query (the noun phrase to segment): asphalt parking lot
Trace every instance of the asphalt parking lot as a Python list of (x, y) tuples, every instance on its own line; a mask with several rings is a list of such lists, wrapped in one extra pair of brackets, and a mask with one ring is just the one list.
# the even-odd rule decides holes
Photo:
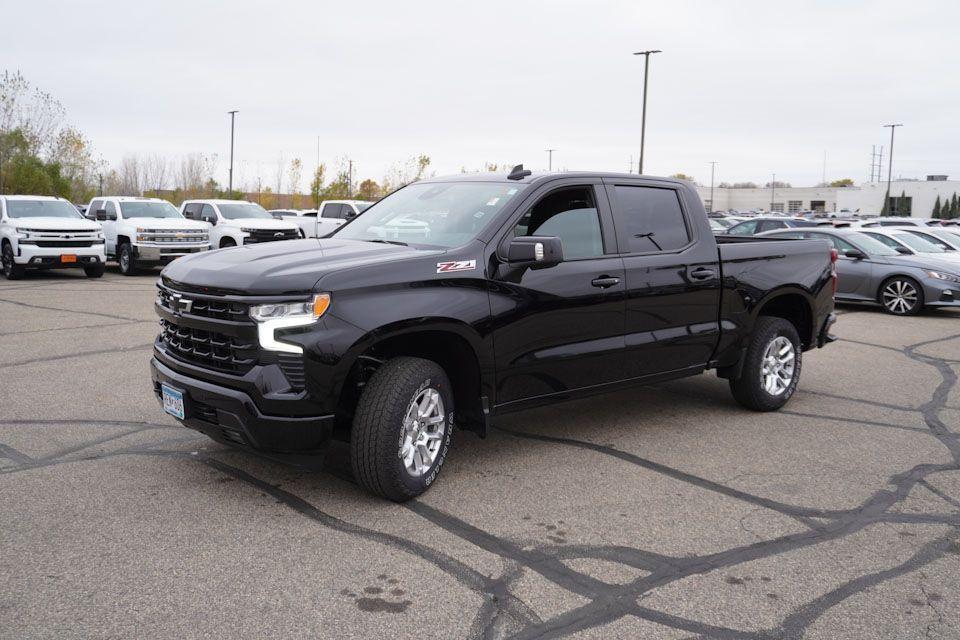
[(461, 432), (438, 483), (422, 498), (402, 506), (371, 498), (350, 481), (348, 467), (331, 454), (328, 472), (296, 469), (222, 447), (164, 417), (152, 393), (147, 365), (156, 328), (152, 305), (156, 273), (126, 279), (111, 268), (102, 280), (86, 280), (78, 273), (43, 274), (0, 284), (0, 637), (611, 638), (959, 638), (960, 629), (960, 313), (946, 310), (900, 319), (870, 308), (844, 307), (836, 329), (841, 341), (806, 355), (799, 391), (783, 412), (752, 414), (734, 404), (725, 382), (710, 375), (504, 417), (486, 441)]

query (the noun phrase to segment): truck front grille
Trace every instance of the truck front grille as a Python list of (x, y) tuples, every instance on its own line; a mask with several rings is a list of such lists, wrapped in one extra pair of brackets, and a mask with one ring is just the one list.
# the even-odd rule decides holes
[[(247, 305), (238, 302), (228, 301), (215, 301), (207, 299), (192, 298), (188, 295), (184, 295), (179, 299), (191, 301), (189, 314), (202, 317), (233, 321), (249, 321)], [(176, 294), (163, 287), (158, 287), (158, 300), (160, 304), (172, 312), (185, 311), (182, 307), (176, 308), (174, 298)]]
[(236, 375), (242, 375), (250, 371), (256, 362), (258, 346), (224, 334), (181, 326), (161, 319), (161, 337), (171, 355), (186, 362), (219, 371)]
[(268, 230), (255, 230), (250, 232), (249, 236), (244, 238), (244, 244), (251, 244), (284, 240), (291, 240), (299, 238), (299, 233), (296, 229), (282, 230)]

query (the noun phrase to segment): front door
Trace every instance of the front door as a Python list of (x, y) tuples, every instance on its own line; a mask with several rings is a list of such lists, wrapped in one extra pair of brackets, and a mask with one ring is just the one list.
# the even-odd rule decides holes
[[(105, 249), (108, 254), (115, 255), (117, 247), (117, 230), (119, 214), (118, 209), (114, 202), (110, 200), (106, 200), (103, 207), (106, 213), (106, 220), (101, 223), (105, 239)], [(135, 242), (135, 237), (130, 239)]]
[[(497, 264), (492, 275), (491, 309), (494, 323), (493, 336), (497, 373), (496, 404), (501, 406), (564, 394), (571, 391), (599, 386), (619, 380), (624, 341), (624, 273), (607, 204), (599, 180), (555, 182), (540, 189), (525, 202), (499, 242)], [(502, 259), (511, 238), (527, 235), (560, 237), (563, 247), (563, 261), (553, 266), (537, 268), (511, 266)]]
[(843, 298), (866, 299), (876, 299), (876, 292), (873, 288), (872, 281), (873, 264), (871, 257), (861, 258), (852, 258), (844, 254), (849, 251), (863, 251), (847, 241), (831, 234), (810, 231), (805, 233), (806, 238), (828, 240), (838, 253), (837, 264), (837, 297)]
[(695, 204), (684, 200), (684, 194), (675, 184), (625, 178), (608, 181), (607, 187), (625, 267), (627, 288), (624, 373), (631, 378), (701, 367), (707, 364), (719, 339), (720, 269), (718, 252), (706, 221), (692, 216), (703, 212)]

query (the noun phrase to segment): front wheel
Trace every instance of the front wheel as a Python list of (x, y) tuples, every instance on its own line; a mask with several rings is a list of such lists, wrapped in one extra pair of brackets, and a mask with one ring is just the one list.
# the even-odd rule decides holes
[(923, 291), (919, 284), (911, 278), (900, 276), (886, 280), (880, 288), (879, 301), (887, 312), (896, 315), (904, 316), (917, 315), (923, 306)]
[(398, 357), (388, 361), (375, 372), (365, 386), (356, 409), (350, 441), (351, 463), (354, 475), (358, 482), (370, 492), (397, 502), (409, 500), (425, 492), (437, 477), (447, 455), (453, 431), (453, 397), (448, 378), (443, 369), (432, 361), (411, 357)]
[(19, 280), (24, 276), (26, 270), (24, 266), (16, 264), (13, 251), (12, 246), (9, 242), (4, 242), (2, 249), (2, 254), (0, 254), (0, 259), (2, 259), (2, 270), (5, 277), (9, 280)]
[(105, 264), (102, 262), (98, 262), (97, 264), (89, 266), (85, 266), (84, 270), (86, 277), (91, 278), (100, 278), (104, 275), (105, 271)]
[(131, 276), (136, 274), (137, 268), (132, 248), (130, 244), (126, 242), (119, 246), (118, 257), (118, 261), (121, 273), (126, 276)]
[(792, 396), (797, 386), (801, 370), (802, 350), (798, 334), (793, 324), (779, 317), (760, 316), (754, 326), (753, 334), (744, 357), (743, 367), (739, 378), (730, 380), (731, 391), (736, 401), (743, 406), (754, 411), (772, 411), (781, 408)]

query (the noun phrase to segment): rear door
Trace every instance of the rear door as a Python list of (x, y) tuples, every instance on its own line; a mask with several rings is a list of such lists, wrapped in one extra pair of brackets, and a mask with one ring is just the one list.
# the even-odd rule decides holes
[(720, 268), (717, 247), (705, 221), (693, 218), (704, 214), (675, 183), (624, 179), (608, 179), (606, 188), (612, 208), (625, 268), (627, 289), (625, 342), (626, 346), (625, 372), (630, 378), (700, 367), (707, 363), (719, 338)]
[(838, 253), (837, 264), (837, 296), (845, 298), (864, 298), (873, 299), (876, 291), (872, 291), (873, 262), (869, 255), (865, 258), (860, 259), (849, 257), (845, 254), (850, 251), (862, 251), (847, 241), (837, 236), (827, 233), (815, 231), (807, 231), (803, 236), (807, 238), (828, 240)]
[[(491, 309), (495, 325), (493, 334), (497, 373), (497, 404), (501, 405), (542, 398), (617, 381), (623, 378), (621, 368), (624, 343), (624, 272), (608, 207), (600, 179), (572, 179), (552, 182), (540, 188), (526, 200), (498, 240), (499, 263), (492, 277)], [(559, 236), (563, 246), (564, 259), (561, 263), (543, 268), (517, 267), (505, 263), (506, 248), (513, 236)]]

